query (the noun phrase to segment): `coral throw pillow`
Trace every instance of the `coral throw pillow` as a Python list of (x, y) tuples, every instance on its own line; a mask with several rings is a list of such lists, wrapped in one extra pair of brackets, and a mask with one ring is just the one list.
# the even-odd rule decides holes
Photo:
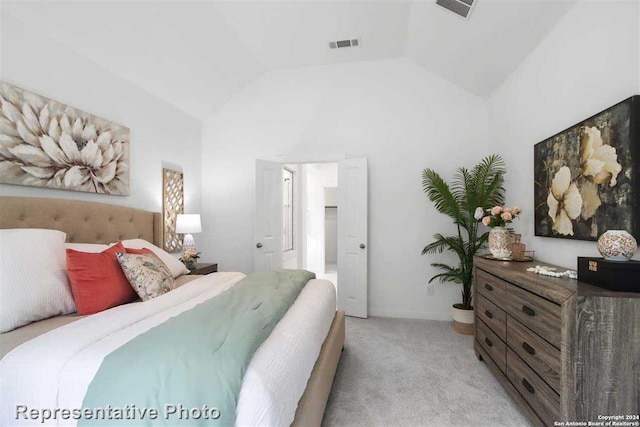
[[(155, 254), (138, 254), (118, 252), (117, 257), (123, 272), (131, 285), (143, 301), (149, 300), (164, 294), (172, 290), (176, 287), (176, 283), (171, 273), (165, 264)], [(126, 250), (131, 252), (131, 249)]]
[(91, 253), (78, 251), (71, 249), (66, 249), (67, 269), (72, 292), (76, 305), (78, 315), (94, 314), (112, 307), (136, 300), (137, 296), (123, 272), (116, 256), (117, 252), (125, 252), (124, 246), (119, 243), (99, 253)]

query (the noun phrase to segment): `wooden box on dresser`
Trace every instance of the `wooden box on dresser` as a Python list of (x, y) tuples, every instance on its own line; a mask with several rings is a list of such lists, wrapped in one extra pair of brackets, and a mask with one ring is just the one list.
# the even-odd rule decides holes
[(604, 416), (620, 415), (627, 418), (619, 421), (638, 422), (637, 416), (640, 412), (640, 293), (613, 292), (566, 278), (554, 278), (527, 272), (527, 268), (540, 264), (565, 270), (554, 265), (532, 262), (503, 262), (474, 257), (475, 336), (474, 349), (479, 359), (483, 360), (535, 426), (553, 426), (555, 422), (601, 422)]

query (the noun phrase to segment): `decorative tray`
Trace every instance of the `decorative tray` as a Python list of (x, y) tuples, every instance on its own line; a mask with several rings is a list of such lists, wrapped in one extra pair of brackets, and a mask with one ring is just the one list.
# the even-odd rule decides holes
[(498, 261), (519, 262), (529, 262), (533, 261), (533, 255), (529, 256), (530, 255), (526, 255), (521, 259), (501, 258), (496, 258), (491, 254), (487, 254), (483, 255), (483, 258), (490, 260)]

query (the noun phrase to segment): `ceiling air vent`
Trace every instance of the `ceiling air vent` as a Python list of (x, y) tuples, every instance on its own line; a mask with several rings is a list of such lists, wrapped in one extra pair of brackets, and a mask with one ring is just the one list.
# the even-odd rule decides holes
[(329, 43), (329, 47), (332, 49), (340, 48), (357, 47), (360, 45), (360, 39), (356, 38), (357, 39), (349, 39), (345, 40), (335, 41)]
[(474, 4), (478, 0), (436, 0), (436, 3), (441, 6), (450, 11), (455, 13), (460, 16), (467, 19)]

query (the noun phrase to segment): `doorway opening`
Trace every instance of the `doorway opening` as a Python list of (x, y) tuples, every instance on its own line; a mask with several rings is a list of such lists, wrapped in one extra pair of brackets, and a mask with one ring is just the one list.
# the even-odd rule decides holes
[(306, 163), (304, 164), (284, 164), (282, 170), (282, 267), (290, 269), (300, 268), (314, 272), (318, 278), (329, 280), (337, 286), (338, 280), (337, 274), (338, 254), (337, 248), (338, 232), (338, 163)]
[[(368, 314), (368, 171), (366, 158), (342, 159), (332, 164), (315, 162), (292, 164), (256, 159), (255, 186), (255, 216), (254, 271), (267, 271), (283, 268), (304, 268), (316, 272), (318, 277), (326, 278), (337, 284), (337, 307), (350, 316), (366, 318)], [(333, 273), (332, 233), (326, 231), (332, 229), (333, 211), (337, 219), (337, 273)], [(337, 193), (337, 201), (331, 202), (331, 193)]]

